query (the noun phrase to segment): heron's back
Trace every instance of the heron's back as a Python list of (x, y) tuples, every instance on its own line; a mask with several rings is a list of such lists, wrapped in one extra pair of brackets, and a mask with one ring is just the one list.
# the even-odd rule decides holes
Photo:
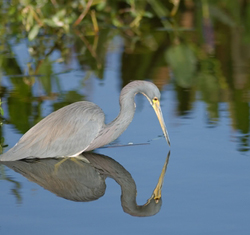
[(33, 127), (26, 133), (23, 136), (16, 145), (0, 157), (0, 161), (10, 161), (28, 158), (43, 158), (56, 157), (71, 156), (85, 150), (98, 134), (104, 125), (104, 114), (100, 108), (93, 103), (85, 101), (80, 101), (64, 107), (50, 114)]

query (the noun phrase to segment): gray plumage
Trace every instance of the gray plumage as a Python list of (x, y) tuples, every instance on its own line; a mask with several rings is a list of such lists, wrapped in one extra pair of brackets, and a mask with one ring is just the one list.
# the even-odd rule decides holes
[(123, 210), (127, 213), (134, 216), (151, 216), (159, 212), (162, 204), (161, 191), (170, 153), (169, 154), (165, 162), (158, 182), (151, 196), (144, 205), (138, 205), (136, 199), (137, 191), (135, 182), (130, 173), (120, 164), (111, 158), (103, 155), (92, 153), (84, 153), (80, 156), (81, 158), (73, 159), (74, 161), (67, 160), (63, 162), (58, 159), (52, 158), (33, 160), (13, 161), (3, 162), (3, 164), (21, 174), (29, 180), (36, 183), (60, 197), (70, 200), (84, 202), (96, 200), (104, 195), (106, 188), (106, 183), (105, 181), (107, 177), (114, 179), (121, 186), (121, 202)]
[(126, 129), (132, 120), (134, 115), (135, 109), (134, 96), (138, 93), (145, 95), (155, 110), (166, 138), (169, 144), (169, 139), (159, 105), (160, 93), (158, 89), (153, 83), (144, 81), (133, 81), (123, 88), (120, 95), (120, 112), (117, 118), (109, 124), (105, 125), (105, 116), (103, 112), (96, 104), (85, 101), (76, 102), (60, 109), (50, 114), (33, 127), (20, 139), (16, 145), (7, 152), (0, 156), (0, 161), (12, 161), (27, 158), (52, 158), (76, 156), (85, 151), (89, 151), (107, 144), (118, 138)]

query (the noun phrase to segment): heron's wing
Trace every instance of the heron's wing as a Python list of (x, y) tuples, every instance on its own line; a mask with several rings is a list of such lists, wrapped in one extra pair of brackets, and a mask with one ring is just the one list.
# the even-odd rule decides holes
[(61, 109), (51, 114), (45, 118), (27, 132), (12, 149), (0, 157), (1, 160), (16, 160), (26, 158), (40, 158), (59, 157), (75, 155), (85, 150), (95, 138), (103, 127), (104, 125), (104, 114), (98, 106), (89, 102), (76, 102)]

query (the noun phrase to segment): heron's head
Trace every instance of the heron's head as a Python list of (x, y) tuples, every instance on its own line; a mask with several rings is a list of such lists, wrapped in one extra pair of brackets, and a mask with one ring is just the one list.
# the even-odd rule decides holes
[(150, 82), (143, 81), (144, 85), (143, 83), (142, 90), (139, 92), (141, 93), (146, 97), (152, 106), (157, 116), (159, 121), (165, 137), (170, 147), (170, 140), (165, 124), (161, 109), (160, 104), (160, 100), (161, 94), (159, 90), (156, 85)]
[(161, 110), (160, 104), (160, 100), (161, 94), (159, 90), (156, 85), (150, 82), (146, 81), (142, 81), (138, 80), (140, 81), (135, 81), (131, 82), (124, 87), (121, 92), (120, 99), (120, 104), (122, 104), (125, 106), (131, 102), (132, 101), (134, 101), (134, 97), (137, 93), (141, 93), (147, 98), (149, 102), (152, 106), (155, 111), (159, 121), (165, 137), (169, 145), (170, 145), (170, 140), (168, 134), (163, 117)]

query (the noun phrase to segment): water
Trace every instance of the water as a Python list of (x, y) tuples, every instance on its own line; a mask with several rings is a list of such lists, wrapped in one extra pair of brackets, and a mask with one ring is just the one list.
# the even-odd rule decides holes
[[(158, 214), (151, 217), (136, 217), (124, 212), (121, 205), (121, 189), (117, 182), (108, 177), (105, 181), (107, 187), (104, 195), (97, 200), (89, 202), (75, 202), (58, 196), (3, 165), (0, 165), (1, 172), (0, 215), (0, 234), (80, 234), (84, 233), (95, 234), (150, 234), (154, 233), (167, 234), (248, 234), (250, 229), (249, 221), (250, 211), (249, 197), (250, 193), (249, 182), (249, 170), (250, 166), (249, 149), (249, 100), (246, 96), (250, 91), (235, 74), (229, 74), (228, 70), (235, 66), (237, 61), (230, 64), (223, 63), (220, 54), (199, 62), (207, 69), (197, 71), (192, 79), (197, 81), (191, 84), (188, 76), (183, 81), (165, 64), (139, 63), (153, 52), (142, 54), (126, 54), (124, 40), (118, 36), (112, 40), (105, 58), (105, 66), (102, 79), (90, 68), (84, 69), (79, 63), (78, 57), (84, 55), (75, 53), (68, 64), (55, 62), (60, 56), (58, 50), (51, 54), (45, 67), (40, 73), (47, 71), (47, 75), (41, 77), (37, 76), (30, 79), (16, 76), (18, 71), (11, 67), (13, 72), (3, 74), (1, 84), (8, 91), (2, 96), (5, 122), (2, 128), (2, 135), (5, 143), (9, 145), (4, 151), (15, 144), (24, 132), (43, 117), (62, 106), (81, 99), (91, 101), (99, 105), (105, 111), (107, 123), (113, 120), (119, 112), (118, 97), (123, 84), (134, 79), (151, 79), (160, 87), (162, 95), (161, 101), (162, 109), (171, 141), (171, 148), (167, 145), (155, 114), (144, 96), (139, 95), (135, 98), (137, 107), (134, 119), (128, 129), (110, 147), (97, 149), (95, 153), (106, 155), (116, 161), (130, 173), (137, 187), (137, 204), (141, 205), (147, 202), (156, 185), (169, 150), (172, 149), (162, 191), (162, 205)], [(22, 42), (12, 47), (16, 54), (16, 61), (19, 61), (21, 74), (25, 74), (26, 65), (31, 59), (27, 52), (26, 43)], [(141, 67), (141, 74), (135, 66), (147, 64), (149, 73)], [(218, 73), (218, 60), (225, 67)], [(185, 53), (191, 53), (188, 48), (184, 48)], [(28, 87), (29, 82), (34, 82), (33, 86)], [(116, 147), (129, 144), (131, 146)], [(243, 73), (249, 77), (249, 73)]]

